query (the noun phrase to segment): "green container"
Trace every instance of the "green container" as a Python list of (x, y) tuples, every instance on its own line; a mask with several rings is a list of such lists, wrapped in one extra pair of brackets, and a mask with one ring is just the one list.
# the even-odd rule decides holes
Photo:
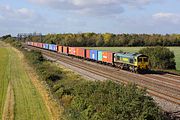
[(102, 61), (102, 51), (98, 51), (98, 61)]

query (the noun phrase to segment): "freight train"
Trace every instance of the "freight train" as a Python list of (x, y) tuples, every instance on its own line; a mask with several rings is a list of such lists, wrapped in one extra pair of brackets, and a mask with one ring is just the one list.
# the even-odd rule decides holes
[(148, 56), (142, 54), (134, 53), (125, 53), (127, 52), (122, 53), (118, 53), (109, 51), (95, 50), (91, 49), (87, 49), (80, 47), (75, 47), (61, 46), (53, 44), (42, 43), (36, 42), (26, 42), (27, 45), (44, 49), (52, 51), (57, 52), (60, 54), (77, 57), (79, 58), (88, 60), (93, 61), (104, 64), (108, 64), (118, 68), (126, 70), (137, 73), (143, 73), (148, 71), (149, 69), (149, 63)]

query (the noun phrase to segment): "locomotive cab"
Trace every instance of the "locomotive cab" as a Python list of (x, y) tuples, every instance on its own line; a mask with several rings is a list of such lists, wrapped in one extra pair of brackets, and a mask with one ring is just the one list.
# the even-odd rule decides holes
[(141, 55), (137, 57), (137, 64), (138, 70), (142, 71), (147, 70), (148, 70), (149, 62), (148, 56), (144, 55)]

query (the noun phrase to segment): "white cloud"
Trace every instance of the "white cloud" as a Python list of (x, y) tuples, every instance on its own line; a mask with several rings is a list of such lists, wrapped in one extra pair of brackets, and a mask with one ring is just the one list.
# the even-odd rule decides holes
[(44, 20), (40, 15), (32, 10), (31, 10), (27, 8), (12, 8), (11, 6), (7, 5), (0, 5), (0, 32), (1, 36), (3, 34), (15, 33), (17, 34), (19, 32), (28, 32), (32, 31), (33, 32), (40, 28), (43, 24), (43, 20)]
[(142, 7), (145, 5), (147, 5), (153, 2), (155, 2), (155, 0), (27, 0), (36, 4), (49, 6), (50, 7), (54, 9), (64, 10), (68, 10), (79, 13), (83, 13), (99, 15), (101, 14), (104, 15), (114, 14), (118, 14), (122, 13), (123, 9), (123, 6), (128, 5), (126, 6), (131, 6)]
[(141, 5), (148, 4), (155, 1), (156, 0), (28, 0), (28, 1), (40, 4), (47, 4), (51, 5), (56, 3), (69, 4), (76, 6), (81, 6), (85, 7), (89, 6), (93, 7), (95, 4), (95, 6), (98, 5), (103, 5), (118, 4), (132, 4)]
[(176, 24), (180, 24), (180, 14), (170, 13), (166, 13), (160, 12), (153, 15), (154, 20), (155, 20), (159, 22), (166, 22)]
[(38, 18), (38, 15), (33, 11), (26, 8), (22, 8), (16, 9), (12, 8), (8, 5), (1, 5), (0, 8), (0, 16), (7, 20), (14, 21), (12, 20), (23, 21), (31, 21)]

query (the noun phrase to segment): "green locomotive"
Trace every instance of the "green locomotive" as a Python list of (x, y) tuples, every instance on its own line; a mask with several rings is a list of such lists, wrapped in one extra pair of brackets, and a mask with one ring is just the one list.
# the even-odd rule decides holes
[(144, 72), (149, 70), (148, 65), (149, 67), (149, 63), (148, 56), (136, 53), (115, 53), (114, 56), (114, 64), (115, 66), (121, 68), (119, 69), (124, 69), (128, 70), (132, 72)]

